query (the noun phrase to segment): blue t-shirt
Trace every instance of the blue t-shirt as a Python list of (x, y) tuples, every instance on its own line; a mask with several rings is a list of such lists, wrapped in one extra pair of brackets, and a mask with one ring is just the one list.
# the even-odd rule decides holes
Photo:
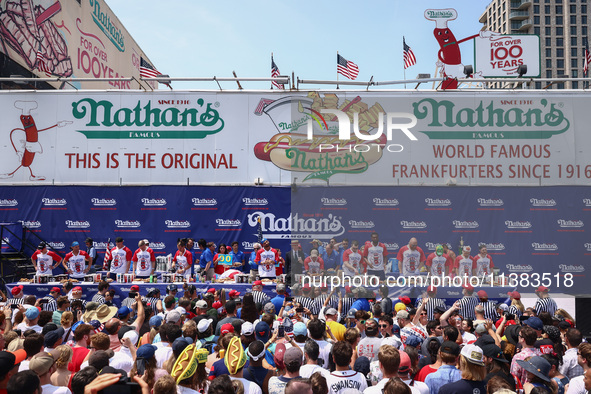
[(352, 304), (351, 309), (361, 310), (366, 311), (370, 311), (371, 309), (370, 305), (367, 299), (363, 298), (359, 298), (361, 299), (358, 299)]
[(262, 388), (264, 380), (269, 370), (268, 370), (262, 366), (256, 367), (245, 367), (243, 370), (243, 378), (247, 380), (255, 383)]
[[(214, 256), (212, 252), (209, 248), (206, 248), (202, 253), (200, 259), (200, 266), (203, 270), (206, 267), (208, 262), (213, 262), (213, 258)], [(210, 268), (213, 268), (213, 265), (210, 265)]]
[(340, 267), (340, 257), (338, 253), (333, 250), (333, 251), (329, 257), (325, 251), (322, 255), (322, 258), (324, 262), (324, 268), (325, 270), (330, 269), (336, 269), (339, 265)]
[[(221, 375), (230, 375), (228, 370), (225, 364), (224, 359), (221, 359), (213, 363), (212, 367), (209, 374), (209, 380), (212, 380)], [(247, 360), (245, 365), (244, 368), (246, 369), (249, 365), (249, 361)]]
[(281, 295), (277, 295), (277, 296), (271, 299), (271, 303), (274, 305), (275, 309), (275, 313), (278, 314), (281, 309), (282, 308), (285, 297), (286, 296)]
[[(232, 257), (232, 263), (242, 263), (245, 258), (244, 252), (240, 251), (239, 250), (237, 254), (232, 251), (229, 253)], [(237, 269), (243, 272), (250, 272), (246, 270), (249, 270), (248, 264), (244, 264), (246, 265), (239, 267), (235, 267), (235, 269)]]

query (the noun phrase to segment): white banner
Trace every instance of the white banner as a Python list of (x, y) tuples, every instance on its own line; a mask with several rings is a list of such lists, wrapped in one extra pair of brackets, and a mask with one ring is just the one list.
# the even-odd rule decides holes
[(540, 44), (538, 35), (503, 35), (492, 33), (489, 38), (478, 37), (474, 38), (475, 70), (478, 75), (484, 77), (518, 77), (518, 67), (521, 65), (527, 65), (527, 71), (522, 77), (540, 77)]
[(0, 184), (90, 184), (95, 185), (152, 184), (251, 185), (255, 183), (282, 185), (423, 185), (588, 185), (591, 181), (591, 135), (587, 132), (591, 119), (591, 99), (583, 92), (543, 92), (521, 91), (484, 92), (363, 92), (341, 91), (323, 93), (235, 92), (230, 93), (176, 92), (0, 92), (0, 106), (4, 109), (0, 124)]

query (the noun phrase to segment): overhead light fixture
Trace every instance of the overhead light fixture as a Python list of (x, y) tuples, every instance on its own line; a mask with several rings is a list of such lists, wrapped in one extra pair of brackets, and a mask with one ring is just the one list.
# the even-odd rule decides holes
[(523, 77), (527, 72), (527, 68), (528, 69), (526, 64), (522, 64), (518, 66), (517, 71), (519, 77)]
[(463, 71), (467, 78), (468, 78), (474, 73), (473, 66), (471, 65), (465, 65), (464, 67), (464, 71)]

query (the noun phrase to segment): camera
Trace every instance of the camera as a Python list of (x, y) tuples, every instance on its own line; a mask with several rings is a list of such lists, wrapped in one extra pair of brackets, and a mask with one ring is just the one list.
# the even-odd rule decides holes
[(128, 297), (131, 298), (135, 299), (138, 295), (138, 293), (136, 292), (129, 292)]
[(505, 312), (504, 315), (505, 316), (507, 320), (513, 320), (515, 319), (515, 315), (508, 312)]

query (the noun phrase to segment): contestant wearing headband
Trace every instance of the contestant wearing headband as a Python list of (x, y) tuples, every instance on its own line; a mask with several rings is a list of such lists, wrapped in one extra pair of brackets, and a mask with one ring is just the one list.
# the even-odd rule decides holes
[(249, 367), (243, 370), (243, 377), (248, 380), (257, 383), (262, 389), (263, 383), (268, 376), (269, 380), (273, 375), (272, 371), (267, 369), (263, 366), (263, 362), (266, 353), (265, 348), (265, 344), (259, 340), (255, 340), (250, 343), (246, 350), (246, 354), (249, 360)]
[(204, 349), (197, 349), (195, 345), (191, 344), (184, 349), (177, 359), (172, 369), (171, 375), (178, 384), (178, 394), (197, 394), (200, 392), (207, 392), (208, 383), (205, 365), (209, 353)]

